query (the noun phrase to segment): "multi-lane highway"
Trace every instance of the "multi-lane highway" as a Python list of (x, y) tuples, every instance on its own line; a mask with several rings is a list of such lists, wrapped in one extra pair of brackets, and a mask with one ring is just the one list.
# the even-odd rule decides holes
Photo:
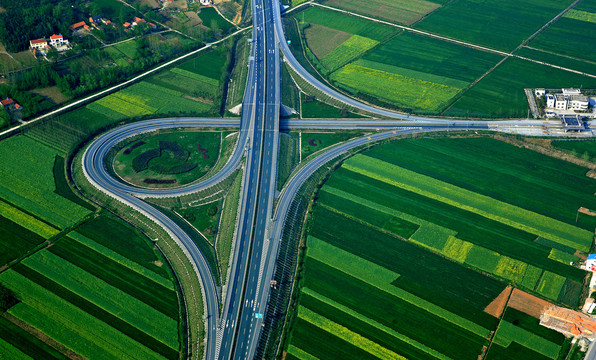
[[(123, 126), (106, 133), (95, 140), (85, 151), (83, 165), (85, 175), (96, 188), (141, 212), (167, 231), (188, 257), (201, 281), (206, 317), (206, 359), (253, 359), (263, 322), (260, 315), (265, 313), (282, 230), (291, 203), (301, 185), (322, 165), (348, 151), (364, 144), (414, 132), (461, 130), (503, 130), (498, 126), (556, 128), (561, 123), (519, 119), (502, 122), (469, 121), (415, 117), (377, 108), (354, 100), (322, 84), (303, 69), (290, 52), (284, 37), (278, 0), (256, 0), (251, 3), (253, 18), (253, 35), (248, 78), (240, 122), (233, 119), (203, 119), (181, 118), (150, 120)], [(206, 180), (174, 189), (149, 189), (137, 188), (114, 179), (106, 169), (104, 161), (109, 149), (131, 136), (160, 129), (179, 127), (239, 128), (240, 133), (235, 151), (221, 171)], [(221, 299), (206, 261), (191, 239), (171, 220), (143, 201), (144, 197), (174, 197), (204, 189), (219, 183), (240, 166), (246, 158), (243, 176), (243, 187), (236, 238), (225, 299)], [(280, 95), (279, 67), (280, 51), (284, 53), (285, 59), (295, 71), (326, 94), (354, 107), (394, 120), (378, 120), (372, 119), (340, 121), (296, 120), (279, 121)], [(276, 185), (277, 158), (280, 127), (284, 129), (396, 129), (359, 138), (339, 145), (321, 154), (299, 170), (290, 180), (279, 197), (275, 211), (273, 207)]]

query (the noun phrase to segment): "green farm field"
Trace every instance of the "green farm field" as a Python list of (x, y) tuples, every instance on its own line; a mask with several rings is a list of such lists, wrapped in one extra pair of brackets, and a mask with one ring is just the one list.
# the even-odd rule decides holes
[(224, 33), (235, 27), (219, 15), (215, 9), (210, 7), (201, 9), (198, 14), (204, 25), (210, 28), (222, 30)]
[[(48, 338), (60, 344), (63, 348), (86, 358), (116, 359), (122, 356), (149, 359), (178, 359), (180, 346), (179, 335), (179, 312), (177, 296), (171, 272), (164, 267), (164, 261), (147, 239), (116, 218), (104, 214), (82, 225), (58, 240), (52, 247), (39, 251), (0, 275), (0, 282), (16, 293), (20, 302), (7, 310), (10, 315), (43, 333), (42, 339)], [(36, 340), (32, 335), (16, 337), (3, 333), (0, 338), (16, 347), (23, 343), (32, 343), (33, 347), (27, 351), (43, 353), (48, 346)]]
[[(49, 226), (61, 229), (71, 226), (88, 214), (89, 210), (73, 202), (57, 193), (53, 167), (56, 156), (62, 153), (23, 135), (18, 135), (0, 142), (0, 199), (5, 204), (0, 216), (6, 216), (10, 214), (20, 213), (19, 217), (36, 219), (31, 221), (45, 224)], [(13, 219), (23, 227), (29, 228), (28, 224)]]
[(302, 100), (301, 107), (302, 112), (301, 115), (302, 118), (312, 118), (316, 119), (325, 118), (361, 118), (362, 116), (335, 107), (316, 100), (312, 101), (308, 101)]
[(125, 181), (139, 186), (150, 187), (167, 187), (184, 185), (199, 179), (203, 176), (213, 167), (219, 156), (221, 137), (221, 132), (185, 132), (162, 133), (158, 134), (152, 133), (147, 135), (119, 145), (121, 148), (113, 159), (113, 168), (116, 174)]
[[(490, 51), (484, 51), (445, 40), (396, 28), (391, 36), (379, 36), (375, 31), (361, 32), (368, 20), (316, 7), (293, 14), (296, 21), (311, 24), (303, 30), (307, 46), (305, 53), (309, 62), (340, 91), (383, 107), (395, 108), (405, 112), (461, 117), (506, 118), (526, 116), (528, 108), (524, 88), (596, 87), (593, 78), (572, 71), (595, 75), (595, 70), (591, 37), (596, 12), (590, 3), (581, 2), (513, 54), (530, 60), (511, 58), (502, 63), (503, 56)], [(512, 51), (568, 6), (572, 0), (539, 2), (535, 0), (513, 1), (474, 1), (456, 0), (447, 3), (427, 4), (439, 6), (413, 25), (414, 28), (503, 51)], [(400, 23), (400, 15), (407, 16), (404, 12), (392, 17), (384, 2), (376, 2), (369, 8), (367, 4), (332, 0), (324, 3), (331, 6), (378, 18), (391, 17), (390, 22)], [(572, 70), (567, 71), (531, 62), (538, 61)], [(360, 41), (355, 36), (366, 37), (379, 43)], [(399, 1), (386, 5), (399, 7), (404, 5)], [(426, 2), (407, 3), (415, 7)], [(301, 54), (302, 62), (308, 61)]]
[(416, 28), (436, 33), (458, 39), (506, 51), (513, 50), (573, 2), (570, 0), (561, 1), (553, 0), (542, 1), (534, 0), (526, 0), (522, 1), (508, 0), (501, 1), (495, 0), (482, 1), (454, 0), (438, 9), (416, 25)]
[[(415, 359), (476, 359), (488, 341), (490, 331), (497, 332), (487, 359), (558, 359), (564, 347), (564, 336), (538, 325), (538, 320), (509, 308), (501, 320), (483, 311), (509, 283), (558, 304), (577, 307), (585, 272), (567, 265), (577, 249), (587, 251), (591, 245), (595, 220), (584, 219), (578, 224), (575, 219), (577, 207), (591, 204), (596, 181), (584, 176), (586, 169), (490, 138), (442, 139), (404, 139), (375, 147), (349, 159), (326, 182), (317, 195), (315, 208), (309, 223), (298, 310), (286, 346), (288, 354), (298, 359), (372, 358)], [(488, 199), (501, 205), (490, 207), (494, 213), (516, 209), (518, 215), (527, 214), (523, 222), (529, 224), (543, 218), (548, 220), (536, 225), (535, 234), (515, 224), (513, 213), (494, 216), (479, 210), (479, 203)], [(452, 202), (444, 191), (463, 194), (469, 191), (475, 205), (467, 207)], [(564, 203), (556, 198), (570, 199), (564, 208), (551, 205)], [(551, 237), (538, 242), (538, 232)], [(569, 232), (563, 237), (555, 236), (560, 231)], [(428, 192), (419, 191), (429, 182)], [(430, 336), (438, 330), (442, 337)]]
[(399, 31), (384, 25), (337, 13), (317, 7), (313, 7), (301, 13), (297, 18), (305, 26), (304, 33), (308, 47), (308, 51), (316, 56), (316, 63), (322, 72), (328, 74), (357, 58), (376, 46), (381, 42)]
[(575, 141), (555, 140), (551, 142), (551, 146), (556, 149), (565, 151), (570, 153), (576, 156), (592, 161), (596, 158), (596, 141)]
[(312, 7), (302, 12), (296, 17), (300, 21), (306, 23), (319, 25), (347, 33), (362, 36), (380, 42), (390, 37), (399, 31), (391, 27), (355, 17), (345, 15), (334, 11), (323, 9), (319, 7)]
[(575, 7), (568, 12), (532, 41), (530, 42), (529, 46), (557, 52), (557, 53), (594, 62), (596, 61), (596, 46), (593, 39), (594, 33), (594, 24), (596, 24), (596, 7), (593, 2), (587, 1), (582, 1)]
[(510, 58), (481, 80), (473, 87), (466, 92), (445, 111), (443, 115), (452, 116), (512, 117), (526, 116), (528, 108), (527, 100), (523, 88), (563, 88), (571, 87), (596, 88), (596, 79), (548, 67), (544, 65), (529, 62), (514, 58)]
[[(103, 98), (87, 106), (88, 109), (100, 114), (113, 121), (117, 121), (127, 118), (154, 115), (168, 115), (190, 114), (202, 115), (219, 113), (221, 104), (221, 88), (222, 75), (229, 60), (227, 50), (223, 47), (203, 54), (172, 69), (153, 76), (141, 82)], [(210, 66), (199, 66), (209, 61)]]
[(531, 59), (536, 60), (574, 70), (593, 75), (596, 74), (596, 62), (591, 62), (580, 59), (576, 57), (561, 55), (532, 48), (523, 47), (514, 53), (517, 55)]
[(302, 157), (303, 159), (316, 152), (338, 143), (363, 135), (361, 132), (352, 132), (347, 131), (343, 132), (301, 132), (301, 142)]
[[(222, 46), (217, 49), (203, 53), (196, 57), (181, 64), (173, 69), (162, 72), (133, 85), (85, 106), (63, 114), (45, 124), (31, 128), (27, 135), (66, 154), (88, 137), (98, 131), (109, 127), (123, 120), (134, 118), (156, 116), (178, 116), (182, 115), (207, 116), (218, 115), (220, 112), (225, 68), (229, 62), (229, 55), (226, 47)], [(203, 65), (208, 62), (210, 66)]]

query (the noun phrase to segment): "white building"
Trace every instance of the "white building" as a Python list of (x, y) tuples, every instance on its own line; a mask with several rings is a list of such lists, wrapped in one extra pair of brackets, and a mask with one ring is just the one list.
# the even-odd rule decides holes
[(569, 97), (569, 108), (575, 110), (587, 110), (589, 105), (589, 101), (587, 97), (583, 95), (572, 95), (570, 96)]
[(563, 88), (562, 91), (563, 95), (567, 96), (576, 95), (581, 95), (581, 91), (580, 89), (572, 88)]
[(555, 107), (555, 103), (556, 101), (554, 95), (550, 94), (549, 94), (547, 95), (546, 96), (546, 108), (553, 108)]
[[(546, 93), (546, 109), (567, 110), (576, 110), (583, 111), (588, 110), (589, 106), (589, 101), (588, 97), (582, 94), (580, 89), (572, 88), (562, 89), (562, 92), (556, 94)], [(535, 94), (541, 93), (543, 89), (535, 89)]]
[(535, 89), (535, 96), (538, 97), (546, 95), (546, 90), (544, 89)]
[(66, 39), (64, 39), (64, 38), (61, 34), (59, 35), (53, 34), (50, 38), (50, 45), (54, 47), (59, 47), (61, 46), (66, 45), (70, 42)]
[(596, 272), (596, 254), (589, 254), (586, 261), (585, 266), (586, 270), (594, 272)]
[(560, 110), (566, 110), (568, 107), (568, 102), (567, 97), (562, 94), (556, 94), (555, 97), (555, 109)]
[(40, 50), (44, 50), (47, 48), (48, 44), (46, 39), (45, 38), (41, 38), (41, 39), (30, 40), (30, 47), (33, 51), (35, 49)]

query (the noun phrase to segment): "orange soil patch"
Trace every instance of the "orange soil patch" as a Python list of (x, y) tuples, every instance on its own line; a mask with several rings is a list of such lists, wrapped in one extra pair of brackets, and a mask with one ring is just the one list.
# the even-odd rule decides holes
[(552, 303), (529, 294), (518, 289), (514, 289), (512, 294), (510, 298), (508, 306), (523, 312), (527, 314), (536, 318), (540, 318), (540, 316), (546, 307), (553, 305)]
[(584, 207), (581, 207), (577, 210), (581, 213), (591, 216), (596, 216), (596, 212), (593, 212), (588, 209)]
[(583, 260), (586, 260), (587, 259), (587, 255), (579, 250), (576, 250), (574, 254), (574, 256), (576, 256)]
[(507, 301), (512, 290), (512, 286), (507, 286), (483, 311), (497, 318), (500, 318), (507, 304)]

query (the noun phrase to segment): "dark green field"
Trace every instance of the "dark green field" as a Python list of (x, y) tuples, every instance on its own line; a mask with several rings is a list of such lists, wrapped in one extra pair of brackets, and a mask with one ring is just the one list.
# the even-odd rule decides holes
[(558, 55), (548, 52), (523, 47), (514, 53), (517, 55), (559, 66), (570, 69), (583, 72), (589, 74), (596, 74), (596, 63), (584, 61), (577, 58), (573, 58), (561, 55)]
[(337, 143), (351, 139), (362, 135), (364, 133), (358, 132), (352, 132), (347, 131), (343, 132), (302, 132), (302, 142), (301, 146), (302, 154), (302, 158), (305, 158), (311, 154)]
[[(465, 209), (442, 191), (454, 185), (463, 191), (472, 191), (480, 203), (482, 195), (515, 206), (520, 215), (527, 209), (566, 223), (572, 225), (579, 236), (591, 233), (575, 226), (593, 230), (596, 221), (585, 218), (576, 224), (575, 218), (577, 206), (587, 206), (595, 201), (591, 195), (596, 189), (596, 181), (583, 176), (587, 169), (488, 138), (444, 139), (404, 139), (378, 146), (346, 160), (341, 168), (335, 171), (319, 192), (309, 225), (305, 259), (300, 276), (301, 293), (297, 312), (286, 348), (290, 358), (307, 359), (309, 355), (321, 359), (397, 358), (435, 359), (439, 358), (476, 359), (489, 342), (489, 332), (499, 330), (490, 348), (487, 359), (556, 359), (567, 349), (562, 335), (538, 325), (538, 320), (513, 309), (507, 310), (502, 321), (483, 311), (509, 284), (571, 307), (577, 307), (585, 272), (558, 261), (552, 252), (576, 251), (550, 240), (537, 242), (536, 235), (520, 229), (507, 219), (495, 220), (491, 214), (470, 210), (472, 203)], [(443, 182), (433, 193), (414, 188), (408, 170)], [(380, 159), (384, 165), (374, 169), (361, 164), (375, 164)], [(519, 343), (508, 341), (513, 336), (520, 336)], [(405, 171), (391, 170), (396, 165)]]
[(304, 118), (313, 118), (317, 119), (324, 118), (359, 118), (363, 117), (348, 111), (337, 108), (319, 101), (313, 100), (315, 101), (302, 101), (301, 108), (302, 112), (301, 117)]
[(2, 328), (14, 328), (9, 332), (3, 332), (0, 339), (9, 343), (35, 358), (63, 358), (62, 352), (68, 349), (74, 353), (89, 358), (116, 358), (138, 356), (148, 359), (178, 359), (180, 346), (178, 338), (180, 310), (172, 274), (164, 263), (164, 259), (145, 238), (120, 220), (104, 214), (86, 223), (59, 240), (47, 250), (41, 250), (0, 275), (0, 281), (16, 293), (21, 302), (9, 309), (8, 313), (18, 322), (26, 323), (43, 333), (42, 340), (47, 337), (62, 345), (59, 352), (49, 350), (49, 346), (11, 324), (0, 323)]
[(215, 9), (211, 8), (202, 8), (198, 14), (204, 25), (214, 30), (218, 29), (225, 33), (231, 29), (235, 27), (220, 16)]
[(551, 146), (557, 149), (565, 151), (570, 153), (585, 160), (595, 161), (594, 160), (596, 157), (596, 141), (573, 141), (559, 140), (555, 140), (551, 142)]
[(557, 69), (551, 68), (540, 64), (532, 63), (518, 59), (508, 59), (491, 73), (481, 80), (452, 105), (444, 114), (455, 116), (512, 117), (526, 117), (528, 107), (527, 100), (523, 88), (556, 88), (571, 87), (596, 88), (596, 79), (587, 77)]
[(437, 33), (458, 39), (507, 51), (511, 51), (569, 5), (573, 1), (569, 0), (560, 1), (556, 0), (539, 1), (535, 0), (516, 1), (512, 0), (490, 0), (486, 1), (476, 0), (471, 1), (465, 0), (455, 0), (438, 9), (416, 25), (417, 28)]
[(596, 61), (596, 46), (594, 42), (594, 20), (590, 21), (580, 13), (585, 13), (592, 14), (596, 13), (596, 7), (593, 2), (587, 1), (582, 1), (552, 25), (529, 44), (530, 46), (552, 51), (565, 55), (577, 58), (589, 60), (593, 62)]
[[(390, 65), (407, 70), (428, 74), (429, 77), (436, 76), (436, 81), (448, 85), (460, 86), (457, 80), (464, 82), (464, 86), (476, 79), (502, 58), (501, 56), (491, 53), (480, 51), (470, 48), (412, 33), (404, 32), (385, 43), (364, 56), (365, 60), (373, 61), (378, 63)], [(432, 81), (432, 78), (419, 77), (423, 80)], [(437, 79), (444, 78), (443, 82)]]
[(323, 9), (318, 7), (312, 7), (296, 16), (302, 22), (321, 25), (337, 30), (369, 38), (378, 41), (382, 41), (398, 32), (397, 29), (384, 25), (377, 24), (373, 22), (341, 14), (337, 12)]

